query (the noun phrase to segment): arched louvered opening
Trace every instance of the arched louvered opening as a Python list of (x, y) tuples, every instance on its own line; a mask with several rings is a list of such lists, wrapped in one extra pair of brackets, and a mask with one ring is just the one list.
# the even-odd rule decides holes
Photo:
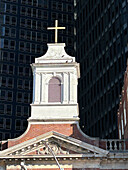
[(54, 77), (51, 79), (50, 79), (48, 87), (48, 102), (61, 102), (61, 82), (58, 78)]

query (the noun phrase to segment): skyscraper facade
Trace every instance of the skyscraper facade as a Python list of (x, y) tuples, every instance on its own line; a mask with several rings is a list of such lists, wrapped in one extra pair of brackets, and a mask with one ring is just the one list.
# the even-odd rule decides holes
[(46, 42), (54, 43), (54, 31), (48, 31), (46, 27), (54, 25), (57, 18), (60, 26), (65, 26), (67, 30), (59, 30), (59, 42), (65, 42), (67, 46), (66, 50), (70, 55), (74, 55), (74, 17), (73, 8), (74, 4), (73, 0), (14, 0), (0, 0), (0, 140), (17, 137), (22, 134), (25, 130), (27, 126), (27, 119), (30, 115), (30, 105), (32, 98), (32, 90), (33, 86), (32, 81), (32, 74), (30, 64), (34, 62), (35, 57), (41, 56), (43, 54), (47, 51)]
[(121, 94), (122, 84), (123, 86), (124, 73), (126, 69), (126, 59), (128, 55), (128, 49), (127, 45), (128, 41), (128, 17), (127, 13), (128, 7), (128, 2), (125, 0), (85, 0), (77, 0), (75, 5), (76, 15), (76, 53), (77, 61), (80, 62), (81, 70), (81, 77), (79, 85), (79, 93), (80, 115), (81, 120), (80, 124), (83, 131), (88, 135), (103, 138), (118, 138), (117, 117), (117, 111), (119, 107), (119, 102), (120, 100), (119, 95)]

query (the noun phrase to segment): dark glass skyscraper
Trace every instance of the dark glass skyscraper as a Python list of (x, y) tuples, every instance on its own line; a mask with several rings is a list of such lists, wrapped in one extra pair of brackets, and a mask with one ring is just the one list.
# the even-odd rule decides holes
[(126, 59), (128, 55), (128, 49), (127, 45), (128, 41), (128, 1), (124, 0), (77, 0), (75, 8), (76, 10), (76, 41), (77, 61), (80, 62), (81, 70), (81, 78), (79, 84), (79, 93), (80, 115), (81, 120), (80, 124), (83, 131), (87, 134), (91, 136), (98, 136), (101, 138), (118, 138), (117, 117), (117, 111), (119, 107), (119, 96), (121, 93), (126, 65)]
[(65, 42), (67, 46), (66, 50), (70, 55), (74, 55), (74, 17), (73, 8), (74, 4), (73, 0), (9, 0), (0, 0), (0, 139), (5, 140), (3, 139), (13, 138), (19, 135), (24, 132), (27, 126), (27, 119), (30, 113), (30, 105), (32, 98), (32, 76), (31, 72), (30, 63), (34, 62), (35, 57), (40, 56), (46, 52), (47, 48), (46, 44), (54, 42), (54, 31), (48, 31), (47, 28), (49, 26), (54, 26), (56, 18), (59, 20), (59, 26), (65, 26), (67, 30), (59, 30), (59, 42)]

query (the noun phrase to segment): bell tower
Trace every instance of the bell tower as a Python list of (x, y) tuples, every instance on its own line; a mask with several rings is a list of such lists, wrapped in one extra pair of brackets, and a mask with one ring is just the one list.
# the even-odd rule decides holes
[(48, 49), (45, 55), (35, 59), (35, 63), (31, 65), (33, 73), (33, 101), (31, 105), (31, 117), (29, 118), (29, 122), (59, 122), (69, 121), (72, 122), (78, 122), (79, 118), (77, 98), (77, 92), (78, 78), (80, 77), (79, 64), (75, 62), (75, 57), (72, 57), (67, 54), (64, 49), (65, 45), (64, 43), (58, 43), (58, 30), (63, 29), (65, 29), (65, 27), (58, 27), (58, 22), (56, 19), (55, 23), (55, 27), (50, 27), (47, 29), (51, 30), (55, 30), (55, 43), (53, 44), (48, 44)]
[(78, 78), (80, 77), (79, 68), (79, 64), (75, 62), (75, 58), (70, 56), (66, 54), (65, 49), (64, 50), (65, 44), (63, 43), (57, 43), (53, 44), (48, 44), (48, 50), (45, 55), (35, 59), (35, 64), (34, 62), (31, 66), (33, 71), (33, 101), (31, 105), (31, 116), (28, 121), (40, 121), (44, 122), (45, 121), (49, 122), (62, 121), (77, 121), (79, 120), (78, 115), (77, 90)]

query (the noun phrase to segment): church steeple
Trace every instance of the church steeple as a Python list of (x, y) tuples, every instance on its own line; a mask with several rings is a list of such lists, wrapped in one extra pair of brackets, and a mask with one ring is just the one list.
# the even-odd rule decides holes
[(47, 28), (50, 29), (55, 29), (55, 43), (49, 44), (48, 45), (48, 49), (45, 55), (35, 59), (35, 64), (34, 62), (31, 66), (33, 71), (33, 101), (31, 105), (31, 116), (29, 119), (30, 122), (35, 121), (47, 122), (54, 121), (73, 121), (77, 122), (79, 119), (78, 115), (79, 115), (78, 111), (77, 94), (77, 89), (78, 79), (80, 76), (79, 68), (79, 64), (75, 62), (75, 57), (72, 57), (67, 54), (64, 49), (65, 45), (64, 43), (57, 43), (57, 30), (60, 29), (65, 29), (65, 27), (58, 27), (58, 21), (55, 21), (55, 27), (53, 28)]
[(53, 44), (48, 44), (48, 50), (45, 55), (35, 59), (35, 63), (32, 64), (33, 76), (33, 102), (31, 105), (31, 117), (28, 119), (31, 121), (39, 120), (42, 121), (79, 121), (78, 114), (77, 92), (78, 77), (79, 78), (80, 77), (79, 68), (79, 64), (75, 62), (75, 57), (72, 57), (67, 54), (64, 49), (65, 45), (64, 43), (57, 43)]
[(46, 54), (45, 55), (35, 59), (35, 63), (30, 66), (32, 66), (33, 74), (33, 102), (31, 105), (32, 110), (31, 112), (31, 116), (29, 120), (36, 120), (49, 121), (66, 120), (64, 121), (78, 120), (78, 114), (77, 93), (77, 81), (80, 76), (79, 73), (79, 64), (75, 62), (75, 58), (70, 56), (66, 53), (64, 49), (65, 45), (64, 43), (59, 43), (55, 44), (48, 44), (48, 50)]

